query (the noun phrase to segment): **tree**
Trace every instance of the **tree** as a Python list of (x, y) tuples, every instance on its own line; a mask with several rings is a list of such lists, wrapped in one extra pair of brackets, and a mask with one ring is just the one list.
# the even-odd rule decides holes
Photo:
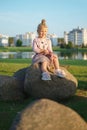
[(60, 48), (66, 48), (67, 45), (65, 43), (61, 43), (60, 46)]
[(16, 46), (19, 46), (17, 47), (22, 46), (22, 42), (19, 38), (16, 43)]
[(66, 48), (70, 49), (73, 48), (73, 45), (71, 41), (70, 40), (66, 46)]
[(64, 38), (58, 38), (58, 43), (60, 44), (64, 44)]
[(9, 37), (8, 42), (9, 42), (9, 46), (15, 45), (14, 44), (14, 38), (13, 37)]

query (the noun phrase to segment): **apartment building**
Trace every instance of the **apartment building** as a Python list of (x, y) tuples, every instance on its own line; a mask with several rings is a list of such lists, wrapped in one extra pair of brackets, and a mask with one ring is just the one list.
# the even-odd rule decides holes
[[(36, 36), (37, 38), (37, 33), (35, 32), (27, 32), (24, 34), (17, 34), (14, 38), (13, 36), (14, 41), (13, 46), (16, 46), (16, 43), (19, 38), (22, 42), (22, 46), (32, 46), (33, 41)], [(1, 34), (0, 35), (0, 46), (9, 46), (9, 36)], [(53, 46), (57, 46), (58, 44), (58, 36), (55, 34), (48, 34), (47, 37), (51, 39), (52, 43)]]
[[(16, 46), (16, 42), (19, 38), (22, 42), (22, 46), (32, 46), (33, 41), (36, 36), (37, 38), (37, 33), (35, 32), (28, 32), (24, 34), (20, 34), (16, 35), (15, 39), (14, 37), (15, 44)], [(47, 37), (51, 39), (52, 43), (53, 46), (57, 46), (58, 44), (58, 36), (55, 34), (48, 34)]]
[(50, 38), (53, 46), (57, 46), (58, 44), (58, 36), (55, 34), (48, 34), (47, 37)]
[(15, 44), (16, 46), (16, 42), (19, 38), (22, 42), (22, 46), (31, 46), (32, 44), (33, 39), (37, 36), (36, 35), (34, 32), (28, 32), (24, 34), (20, 34), (16, 35), (15, 40)]
[(70, 40), (74, 45), (82, 46), (80, 45), (84, 44), (82, 45), (87, 46), (87, 29), (83, 28), (79, 29), (79, 27), (75, 29), (74, 29), (71, 31), (67, 33), (68, 32), (64, 32), (64, 41), (67, 45)]
[(0, 35), (0, 46), (8, 46), (10, 44), (8, 42), (9, 36), (1, 34)]

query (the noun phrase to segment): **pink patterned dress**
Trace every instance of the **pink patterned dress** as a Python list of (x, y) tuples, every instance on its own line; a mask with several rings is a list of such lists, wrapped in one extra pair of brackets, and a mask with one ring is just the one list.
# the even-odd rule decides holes
[(43, 55), (45, 54), (40, 53), (41, 49), (48, 50), (49, 52), (53, 52), (52, 47), (51, 40), (47, 38), (42, 38), (44, 39), (40, 38), (35, 38), (33, 42), (33, 50), (35, 53), (35, 54), (32, 59), (32, 62), (35, 63), (41, 63), (47, 61), (49, 64), (50, 62), (50, 60), (48, 55)]

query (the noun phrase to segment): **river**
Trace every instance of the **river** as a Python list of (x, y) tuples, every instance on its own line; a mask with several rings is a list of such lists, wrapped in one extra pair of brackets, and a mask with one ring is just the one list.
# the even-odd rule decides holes
[[(58, 55), (59, 59), (78, 59), (87, 60), (87, 52), (63, 52), (57, 51), (59, 52), (53, 52), (56, 53)], [(18, 58), (16, 59), (20, 58), (18, 59), (25, 58), (32, 58), (32, 57), (34, 54), (34, 52), (0, 52), (0, 58), (3, 59), (7, 58), (11, 59)]]

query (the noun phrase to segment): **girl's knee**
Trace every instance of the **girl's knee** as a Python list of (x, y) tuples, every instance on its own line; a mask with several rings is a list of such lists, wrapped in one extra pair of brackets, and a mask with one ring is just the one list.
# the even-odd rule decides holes
[(45, 61), (46, 62), (42, 62), (42, 65), (47, 65), (49, 63)]
[(54, 58), (57, 59), (58, 59), (58, 57), (55, 53), (54, 55)]
[(47, 62), (48, 61), (44, 61), (43, 64), (46, 64)]

